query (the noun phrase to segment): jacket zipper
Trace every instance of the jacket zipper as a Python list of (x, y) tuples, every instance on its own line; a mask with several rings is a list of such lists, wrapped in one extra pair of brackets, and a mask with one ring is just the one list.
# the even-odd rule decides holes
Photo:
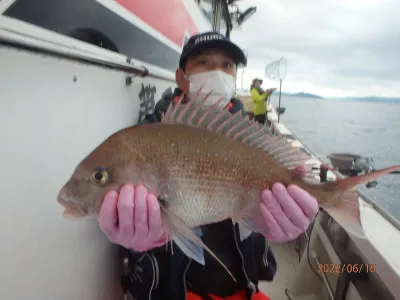
[(159, 277), (158, 264), (154, 254), (147, 254), (147, 253), (143, 255), (143, 257), (146, 256), (149, 258), (152, 265), (153, 273), (153, 278), (151, 286), (149, 290), (149, 300), (151, 300), (151, 296), (154, 288), (155, 289), (158, 285)]
[(159, 283), (159, 269), (158, 262), (154, 254), (151, 254), (151, 256), (153, 260), (154, 264), (155, 276), (155, 283), (154, 288), (157, 288)]
[(250, 281), (245, 269), (244, 262), (244, 258), (239, 246), (237, 239), (237, 236), (235, 226), (234, 229), (234, 237), (236, 246), (239, 253), (241, 257), (242, 263), (242, 269), (244, 273), (245, 277), (247, 281), (247, 285), (254, 293), (256, 290), (255, 285), (254, 283)]
[(183, 276), (184, 293), (184, 299), (186, 300), (187, 298), (187, 294), (186, 279), (186, 275), (192, 261), (192, 259), (189, 259), (189, 261), (184, 271)]
[(267, 267), (268, 267), (268, 261), (267, 257), (268, 258), (269, 242), (267, 239), (265, 242), (265, 248), (264, 252), (263, 257), (264, 266)]

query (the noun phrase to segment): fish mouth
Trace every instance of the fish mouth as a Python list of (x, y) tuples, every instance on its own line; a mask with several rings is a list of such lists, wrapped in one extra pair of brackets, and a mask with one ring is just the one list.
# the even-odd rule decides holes
[(75, 220), (80, 219), (83, 217), (80, 215), (76, 213), (78, 212), (70, 210), (69, 208), (65, 208), (64, 212), (62, 214), (63, 217), (70, 220)]
[(64, 197), (62, 193), (60, 193), (57, 198), (58, 203), (64, 208), (64, 212), (62, 214), (63, 217), (70, 220), (74, 220), (83, 218), (83, 216), (81, 212), (79, 210), (69, 199)]

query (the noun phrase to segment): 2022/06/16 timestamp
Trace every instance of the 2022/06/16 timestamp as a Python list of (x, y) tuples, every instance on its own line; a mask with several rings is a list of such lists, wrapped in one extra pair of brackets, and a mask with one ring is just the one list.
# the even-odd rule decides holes
[(320, 264), (317, 264), (318, 269), (318, 273), (334, 273), (338, 274), (347, 273), (375, 273), (376, 271), (376, 265), (374, 264), (324, 264), (318, 263)]

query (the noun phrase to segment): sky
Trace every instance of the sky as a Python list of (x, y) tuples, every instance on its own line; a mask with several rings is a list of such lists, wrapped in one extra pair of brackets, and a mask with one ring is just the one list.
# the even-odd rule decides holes
[(287, 67), (286, 75), (282, 82), (282, 92), (306, 92), (328, 97), (365, 96), (400, 97), (400, 0), (247, 0), (236, 2), (242, 12), (249, 7), (256, 6), (257, 10), (242, 26), (231, 33), (231, 39), (246, 51), (248, 56), (247, 68), (238, 70), (237, 87), (241, 89), (241, 80), (243, 71), (243, 87), (249, 87), (252, 78), (257, 77), (264, 79), (262, 88), (279, 87), (279, 78), (273, 82), (265, 76), (265, 70), (267, 65), (284, 57)]

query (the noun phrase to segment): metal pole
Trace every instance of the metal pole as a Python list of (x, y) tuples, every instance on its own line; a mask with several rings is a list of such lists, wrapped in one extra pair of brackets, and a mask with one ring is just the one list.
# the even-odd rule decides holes
[(242, 70), (241, 79), (241, 90), (243, 93), (243, 79), (244, 69)]
[(281, 99), (281, 93), (282, 79), (280, 79), (280, 86), (279, 97), (278, 112), (278, 124), (280, 121), (280, 115)]

